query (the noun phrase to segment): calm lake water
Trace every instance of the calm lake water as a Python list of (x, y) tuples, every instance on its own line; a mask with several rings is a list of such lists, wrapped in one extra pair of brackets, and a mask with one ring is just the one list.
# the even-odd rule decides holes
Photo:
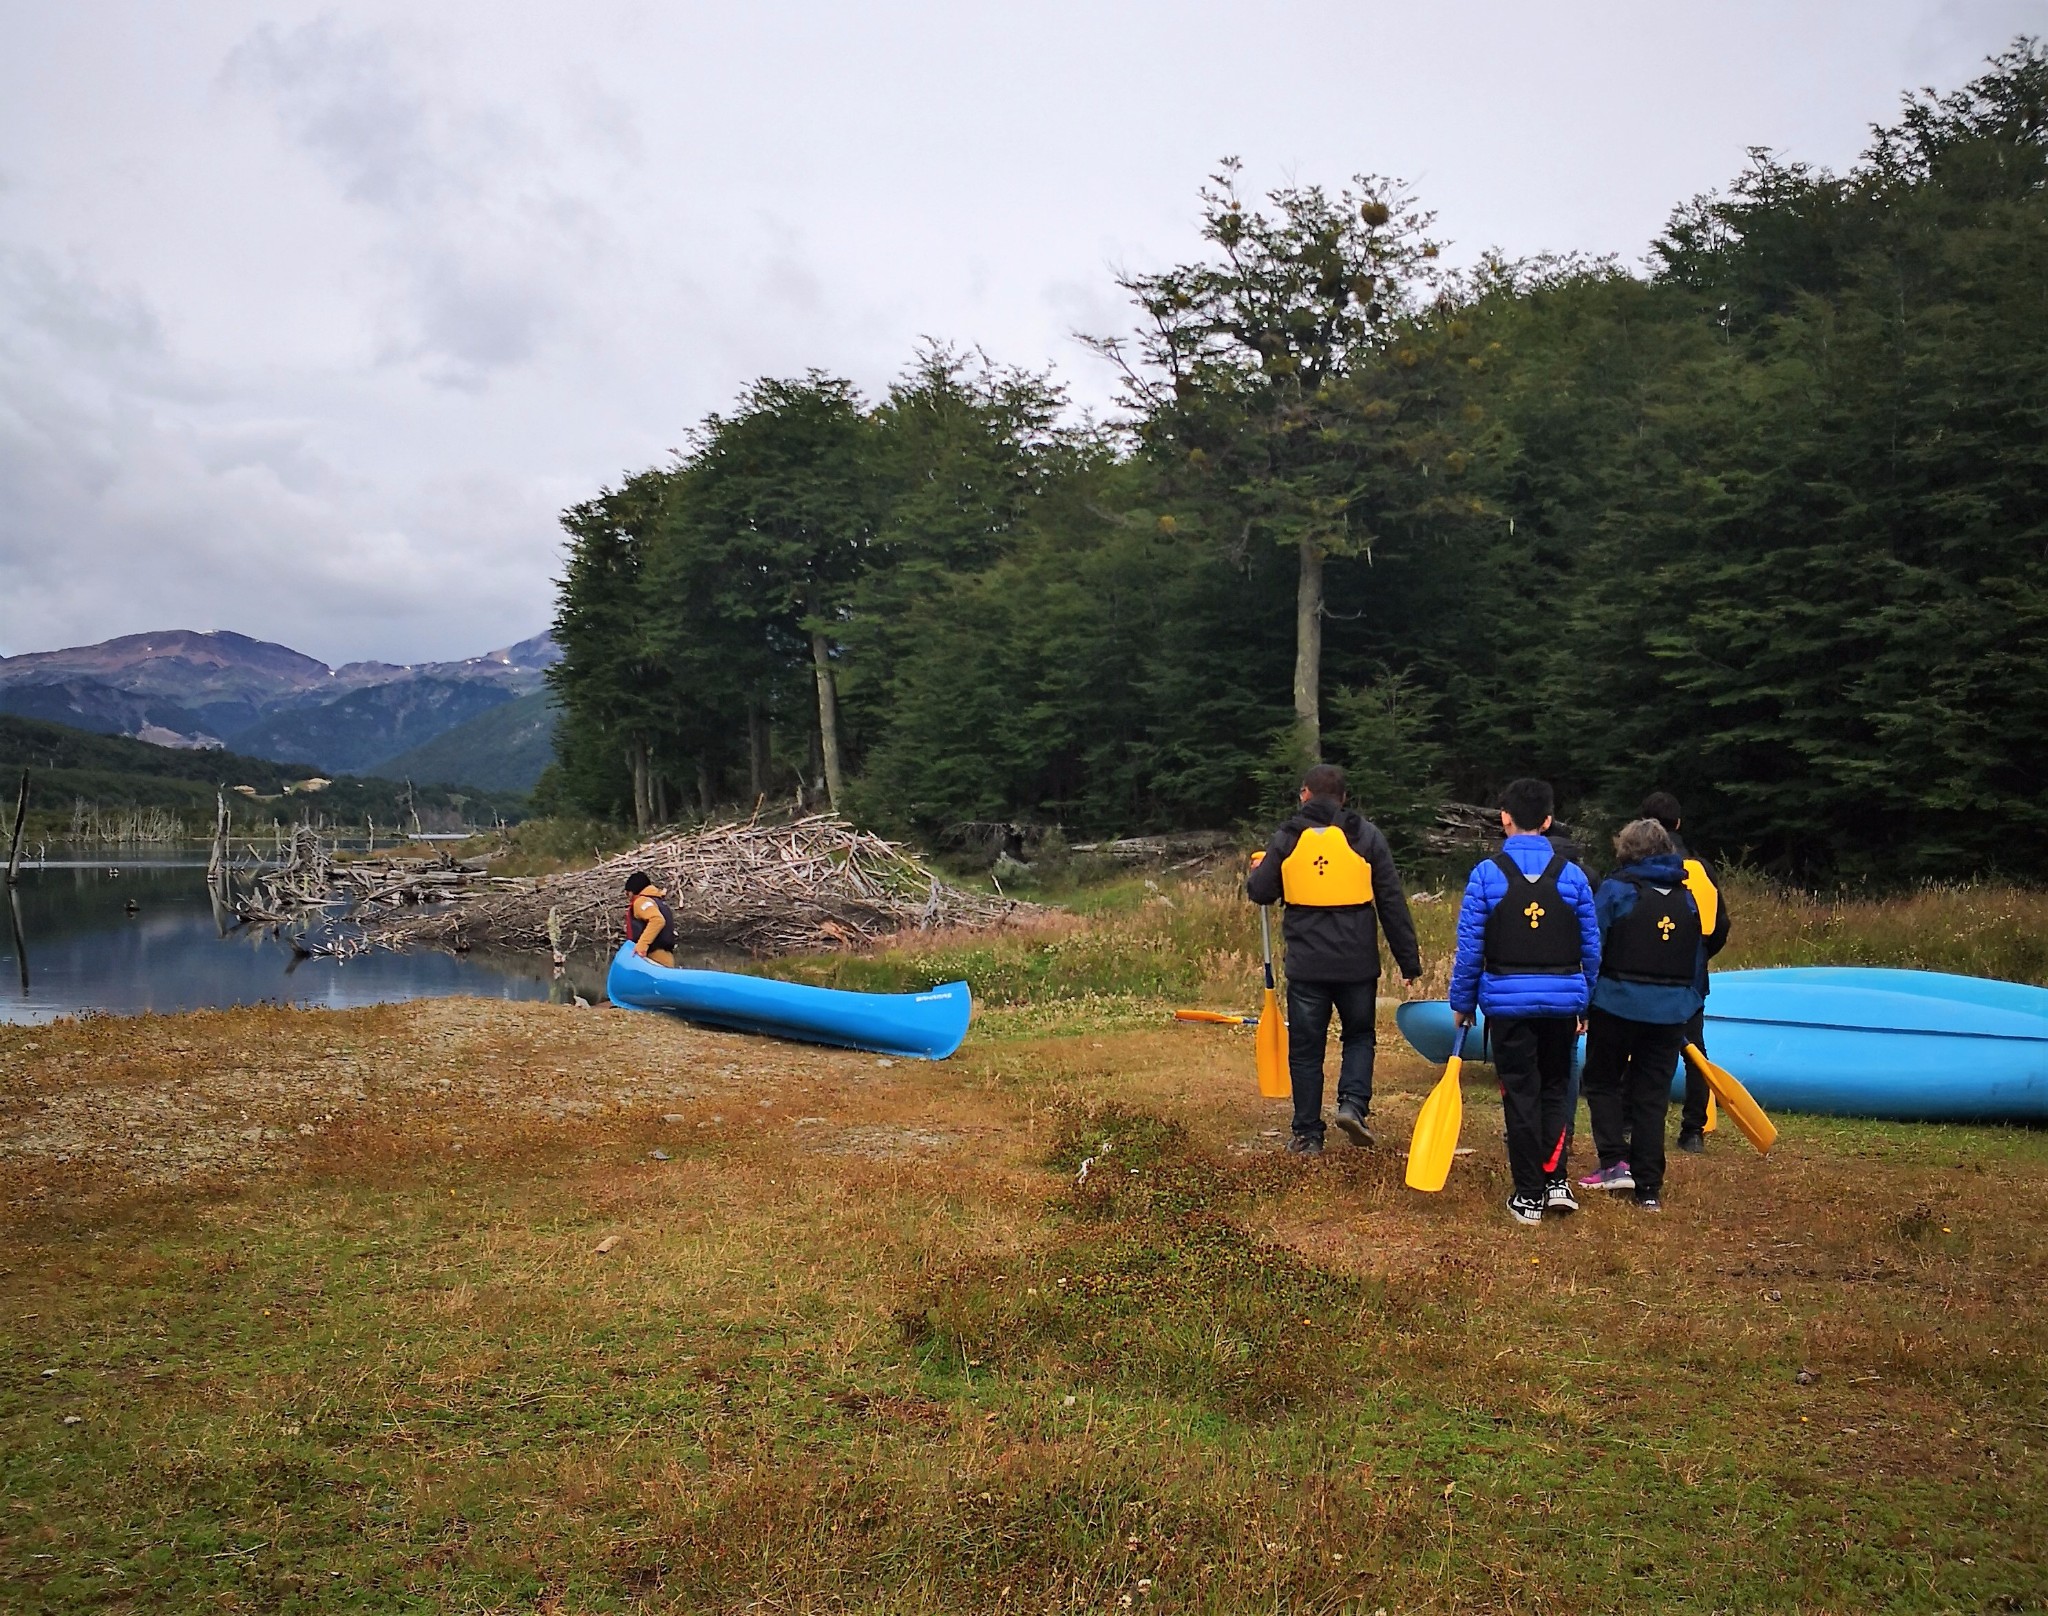
[[(12, 895), (0, 890), (0, 1022), (39, 1022), (88, 1010), (124, 1014), (272, 1003), (337, 1008), (426, 997), (466, 995), (518, 1000), (565, 998), (568, 984), (551, 981), (544, 960), (431, 951), (373, 954), (352, 960), (300, 959), (265, 930), (242, 928), (220, 935), (204, 884), (204, 852), (54, 853), (45, 868), (26, 863)], [(582, 983), (584, 994), (602, 1003), (593, 983)]]

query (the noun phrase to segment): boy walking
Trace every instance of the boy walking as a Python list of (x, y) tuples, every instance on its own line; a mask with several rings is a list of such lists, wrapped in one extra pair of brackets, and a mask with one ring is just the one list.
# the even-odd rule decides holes
[(1412, 984), (1422, 973), (1415, 932), (1389, 846), (1379, 829), (1349, 807), (1346, 777), (1338, 767), (1320, 763), (1306, 772), (1299, 793), (1300, 808), (1277, 831), (1264, 853), (1256, 856), (1245, 888), (1250, 901), (1265, 906), (1283, 898), (1289, 1065), (1294, 1109), (1289, 1152), (1312, 1157), (1324, 1150), (1324, 1056), (1332, 1011), (1341, 1019), (1336, 1124), (1356, 1146), (1372, 1145), (1369, 1125), (1375, 1051), (1375, 1013), (1381, 969), (1377, 935), (1382, 930), (1403, 978)]
[(1697, 985), (1704, 954), (1700, 911), (1668, 833), (1656, 819), (1629, 822), (1616, 838), (1617, 869), (1601, 884), (1595, 903), (1604, 948), (1590, 1008), (1584, 1088), (1601, 1165), (1581, 1186), (1608, 1191), (1632, 1190), (1638, 1207), (1659, 1212), (1665, 1165), (1665, 1121), (1673, 1079), (1689, 1023), (1703, 1004)]
[(1459, 1025), (1470, 1027), (1482, 1009), (1502, 1097), (1514, 1190), (1506, 1205), (1520, 1224), (1536, 1225), (1547, 1211), (1576, 1212), (1568, 1175), (1571, 1069), (1602, 952), (1592, 889), (1583, 871), (1544, 836), (1552, 822), (1555, 796), (1547, 782), (1524, 778), (1510, 783), (1499, 801), (1505, 839), (1500, 853), (1477, 864), (1469, 877), (1459, 915), (1458, 944), (1448, 998)]
[[(1696, 985), (1703, 1003), (1686, 1027), (1686, 1040), (1706, 1051), (1703, 1006), (1710, 989), (1708, 963), (1727, 945), (1730, 923), (1727, 905), (1708, 862), (1690, 853), (1680, 835), (1681, 805), (1672, 793), (1657, 790), (1644, 799), (1638, 817), (1655, 820), (1663, 826), (1685, 870), (1685, 882), (1698, 907), (1704, 945)], [(1688, 1064), (1685, 1073), (1685, 1090), (1678, 1142), (1680, 1150), (1697, 1154), (1705, 1149), (1704, 1135), (1709, 1091), (1705, 1080)]]

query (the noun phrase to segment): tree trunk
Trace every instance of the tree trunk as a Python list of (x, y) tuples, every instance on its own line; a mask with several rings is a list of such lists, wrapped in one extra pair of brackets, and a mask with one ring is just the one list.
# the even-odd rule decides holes
[(817, 688), (818, 732), (830, 807), (836, 812), (841, 806), (844, 785), (838, 727), (835, 678), (829, 659), (828, 641), (822, 631), (812, 630), (811, 642)]
[(644, 835), (650, 827), (652, 814), (647, 753), (644, 743), (637, 740), (628, 743), (626, 758), (631, 776), (632, 802), (636, 831)]
[(1324, 553), (1315, 541), (1306, 538), (1301, 541), (1297, 599), (1297, 648), (1293, 687), (1293, 696), (1298, 728), (1311, 758), (1320, 759), (1320, 671), (1322, 656), (1322, 634)]
[(18, 883), (26, 813), (30, 788), (30, 771), (24, 767), (21, 776), (10, 841), (5, 880), (10, 887)]
[(712, 813), (712, 788), (710, 772), (706, 761), (701, 757), (696, 760), (696, 782), (700, 815), (708, 821)]
[(766, 718), (757, 706), (750, 705), (748, 713), (749, 767), (749, 795), (757, 805), (764, 793), (767, 770), (768, 726)]
[(658, 770), (651, 774), (654, 820), (656, 824), (667, 824), (670, 820), (667, 784), (665, 776)]

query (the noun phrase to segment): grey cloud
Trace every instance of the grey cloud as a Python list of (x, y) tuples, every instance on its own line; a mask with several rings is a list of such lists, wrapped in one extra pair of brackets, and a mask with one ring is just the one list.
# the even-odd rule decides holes
[(452, 179), (429, 146), (427, 101), (417, 89), (405, 83), (388, 41), (373, 33), (344, 33), (331, 14), (289, 31), (264, 23), (230, 53), (220, 75), (226, 86), (263, 92), (295, 140), (326, 163), (350, 198), (380, 207), (409, 212), (446, 196)]
[[(263, 24), (230, 53), (220, 76), (228, 88), (259, 94), (295, 143), (319, 163), (347, 198), (386, 219), (385, 259), (403, 289), (400, 305), (385, 312), (386, 337), (376, 347), (384, 362), (417, 364), (431, 384), (472, 391), (533, 358), (560, 318), (560, 288), (604, 236), (601, 212), (563, 189), (553, 173), (547, 138), (507, 106), (428, 98), (419, 71), (386, 34), (367, 29), (345, 30), (329, 15), (291, 30)], [(591, 117), (586, 109), (577, 121), (615, 147), (621, 134)]]
[(1674, 202), (1729, 180), (1753, 143), (1840, 168), (1911, 84), (1953, 84), (2041, 13), (2038, 1), (1882, 0), (1802, 6), (1740, 0), (1709, 8), (1475, 0), (1461, 8), (1358, 6), (1354, 0), (1047, 0), (1035, 7), (682, 0), (662, 6), (529, 0), (226, 0), (163, 14), (119, 0), (13, 8), (0, 84), (0, 651), (183, 623), (280, 637), (330, 661), (451, 657), (528, 635), (548, 618), (562, 507), (665, 453), (752, 378), (826, 368), (878, 393), (928, 333), (1028, 367), (1055, 365), (1080, 407), (1108, 405), (1115, 377), (1070, 338), (1128, 326), (1112, 266), (1145, 269), (1195, 252), (1194, 190), (1222, 153), (1243, 152), (1258, 187), (1292, 176), (1336, 185), (1361, 168), (1419, 176), (1461, 254), (1579, 250), (1636, 259)]

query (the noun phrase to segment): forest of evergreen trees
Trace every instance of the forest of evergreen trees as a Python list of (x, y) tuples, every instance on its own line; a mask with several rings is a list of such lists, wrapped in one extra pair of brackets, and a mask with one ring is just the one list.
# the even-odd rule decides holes
[(1095, 343), (1123, 368), (1125, 409), (1109, 424), (1075, 419), (1055, 381), (941, 347), (922, 352), (881, 400), (826, 374), (760, 382), (696, 430), (685, 453), (571, 509), (557, 624), (563, 720), (544, 802), (647, 823), (802, 790), (879, 825), (931, 835), (968, 820), (1057, 823), (1072, 835), (1242, 823), (1313, 753), (1347, 764), (1359, 802), (1402, 844), (1445, 796), (1479, 801), (1522, 772), (1553, 778), (1571, 815), (1609, 823), (1655, 786), (1677, 792), (1703, 845), (1804, 879), (2040, 878), (2048, 844), (2048, 47), (2021, 40), (1960, 92), (1912, 96), (1846, 175), (1758, 151), (1726, 190), (1676, 209), (1644, 270), (1569, 258), (1446, 269), (1419, 201), (1383, 179), (1244, 197), (1228, 162), (1202, 194), (1203, 258), (1127, 279), (1134, 329)]

